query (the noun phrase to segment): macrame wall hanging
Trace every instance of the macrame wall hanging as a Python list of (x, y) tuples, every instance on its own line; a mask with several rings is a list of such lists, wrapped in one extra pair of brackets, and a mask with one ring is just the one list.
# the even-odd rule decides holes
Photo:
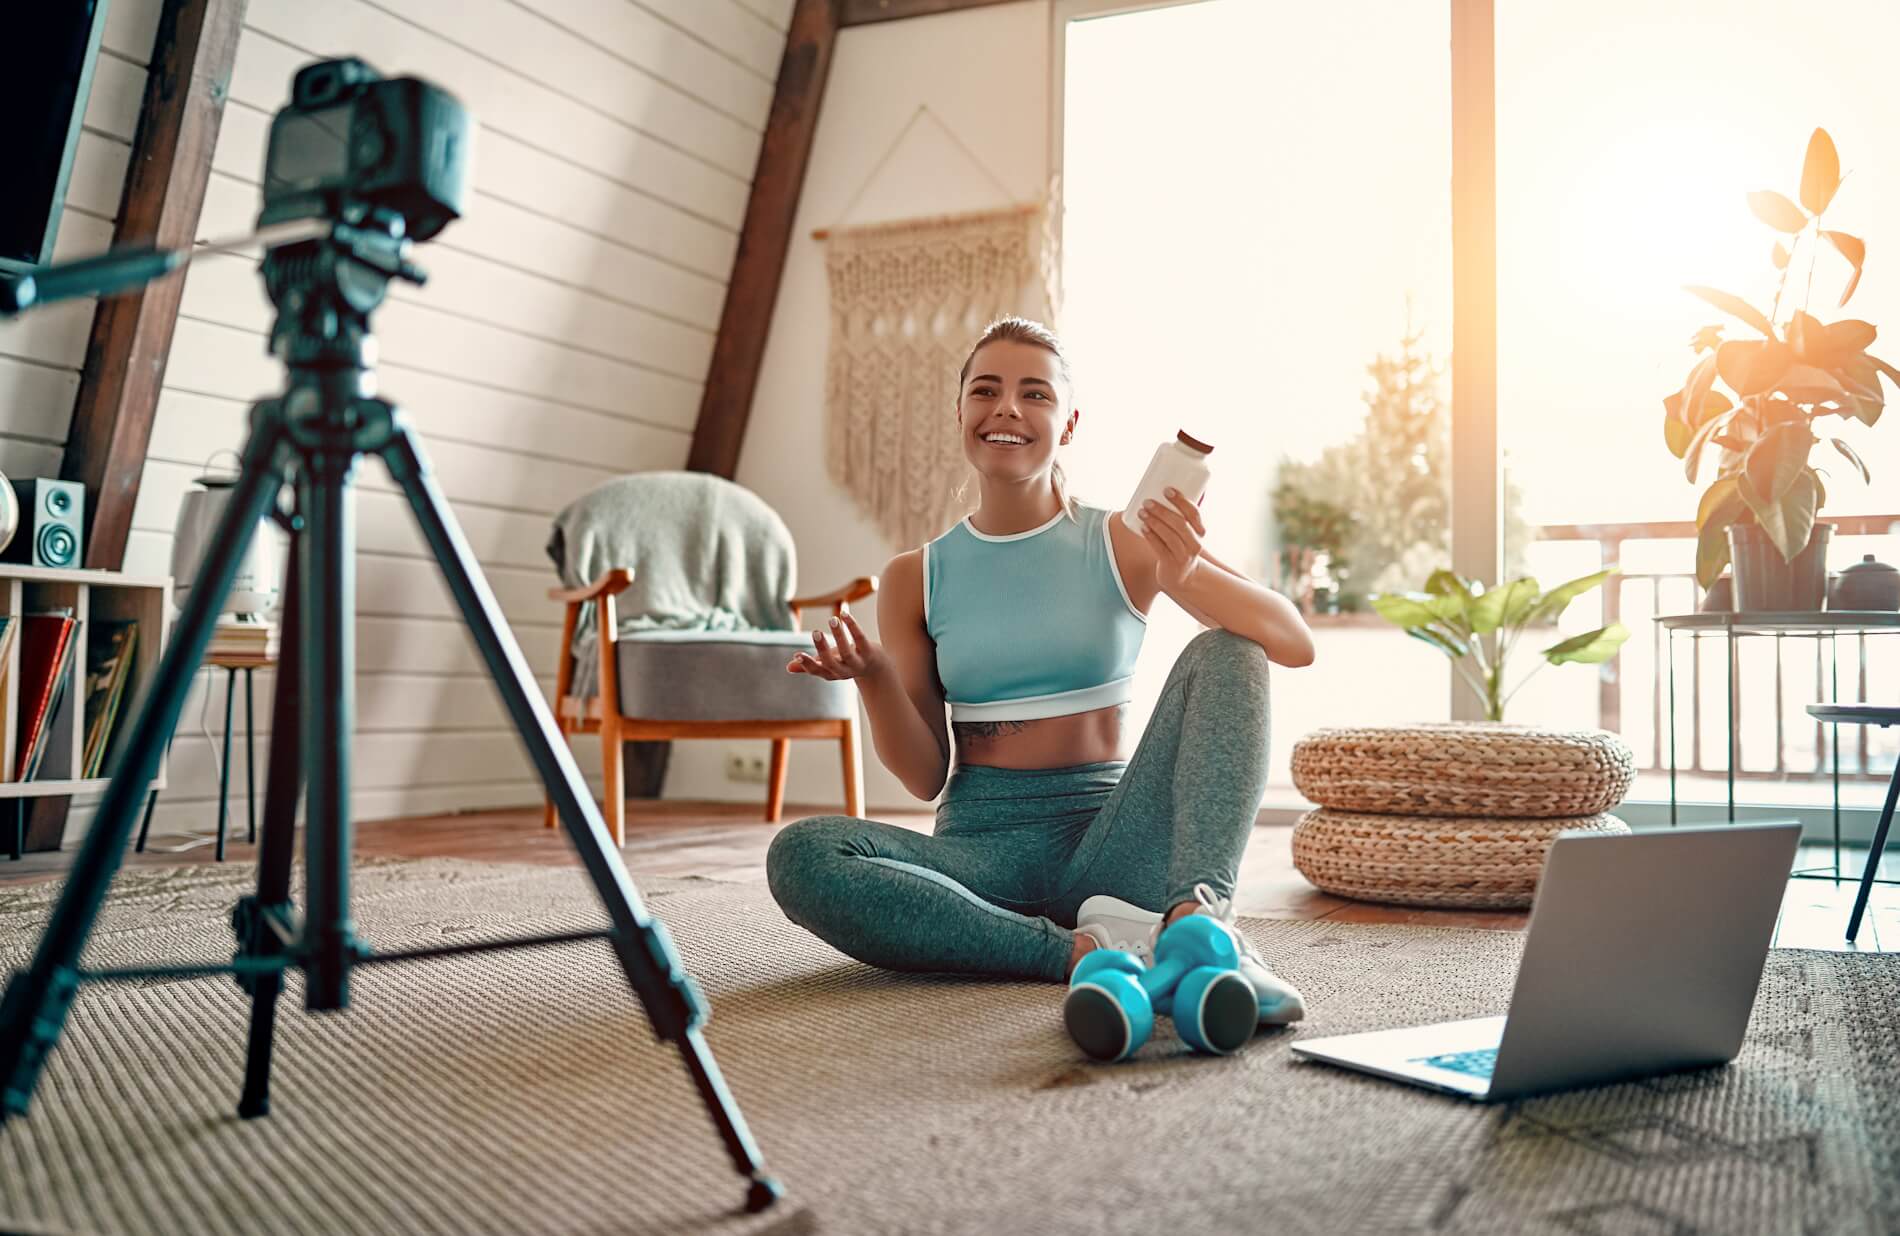
[[(915, 547), (939, 534), (974, 502), (954, 415), (958, 369), (981, 330), (996, 318), (1015, 314), (1051, 322), (1056, 306), (1054, 249), (1049, 210), (1042, 202), (974, 212), (820, 230), (813, 235), (827, 242), (826, 264), (830, 289), (830, 339), (827, 372), (827, 472), (899, 549)], [(1008, 199), (1010, 192), (927, 107), (920, 107), (864, 181), (868, 185), (920, 118), (931, 118)], [(862, 186), (841, 215), (862, 197)]]

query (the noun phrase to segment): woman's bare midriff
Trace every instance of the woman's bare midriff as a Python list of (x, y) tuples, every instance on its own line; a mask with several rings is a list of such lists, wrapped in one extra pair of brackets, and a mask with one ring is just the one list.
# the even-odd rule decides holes
[(1128, 705), (1123, 704), (1077, 714), (1026, 721), (952, 724), (958, 764), (1014, 769), (1042, 769), (1123, 760), (1124, 718)]

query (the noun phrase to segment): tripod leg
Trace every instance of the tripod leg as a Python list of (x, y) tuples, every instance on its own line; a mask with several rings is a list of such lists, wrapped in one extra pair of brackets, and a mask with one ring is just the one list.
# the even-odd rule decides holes
[(140, 708), (115, 774), (109, 783), (29, 967), (13, 976), (0, 1003), (0, 1118), (27, 1110), (47, 1053), (57, 1040), (78, 982), (77, 962), (125, 849), (166, 746), (176, 726), (189, 686), (250, 541), (283, 480), (277, 459), (284, 435), (280, 409), (275, 401), (258, 404), (238, 480), (158, 668), (150, 695)]
[(354, 726), (355, 532), (350, 453), (306, 452), (298, 476), (298, 510), (304, 522), (299, 534), (301, 579), (299, 649), (307, 726), (302, 735), (306, 802), (305, 853), (306, 901), (302, 947), (306, 977), (305, 1007), (313, 1012), (348, 1007), (349, 968), (358, 955), (350, 912), (350, 747)]
[[(281, 939), (272, 931), (269, 916), (287, 916), (297, 802), (302, 793), (302, 759), (299, 716), (301, 660), (298, 655), (300, 584), (298, 536), (290, 537), (286, 560), (281, 645), (288, 655), (281, 658), (273, 701), (263, 836), (259, 852), (258, 889), (249, 921), (239, 924), (239, 957), (282, 953)], [(284, 987), (281, 971), (255, 977), (244, 1084), (238, 1111), (243, 1119), (257, 1118), (269, 1114), (269, 1077), (277, 1001)]]
[(755, 1212), (771, 1205), (782, 1194), (779, 1184), (767, 1174), (759, 1151), (699, 1030), (709, 1012), (699, 991), (685, 973), (664, 925), (647, 913), (541, 693), (408, 429), (398, 426), (381, 453), (405, 495), (521, 737), (613, 923), (613, 945), (658, 1037), (676, 1043), (737, 1170), (751, 1180), (746, 1207)]

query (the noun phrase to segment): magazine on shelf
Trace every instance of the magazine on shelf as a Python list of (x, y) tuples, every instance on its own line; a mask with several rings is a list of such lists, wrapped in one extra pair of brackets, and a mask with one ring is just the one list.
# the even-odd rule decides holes
[(112, 737), (122, 697), (134, 664), (139, 627), (136, 621), (93, 622), (89, 636), (86, 688), (86, 731), (81, 777), (99, 778)]

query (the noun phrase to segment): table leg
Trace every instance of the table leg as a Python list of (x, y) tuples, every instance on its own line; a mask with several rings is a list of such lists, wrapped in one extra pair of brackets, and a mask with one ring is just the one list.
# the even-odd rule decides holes
[(1735, 689), (1738, 667), (1736, 638), (1732, 628), (1727, 629), (1726, 639), (1727, 665), (1727, 777), (1727, 818), (1730, 823), (1735, 822), (1735, 778), (1738, 748), (1735, 707)]
[(246, 741), (248, 834), (251, 845), (256, 843), (257, 818), (256, 811), (253, 672), (252, 666), (244, 669), (246, 696)]
[(216, 861), (223, 861), (225, 854), (228, 802), (228, 785), (230, 777), (231, 738), (233, 724), (236, 669), (227, 668), (227, 692), (225, 706), (220, 769), (219, 804), (215, 855)]
[(1676, 827), (1678, 822), (1677, 756), (1676, 728), (1677, 724), (1675, 649), (1676, 632), (1671, 628), (1666, 634), (1668, 651), (1668, 690), (1669, 799), (1669, 815), (1671, 828)]

